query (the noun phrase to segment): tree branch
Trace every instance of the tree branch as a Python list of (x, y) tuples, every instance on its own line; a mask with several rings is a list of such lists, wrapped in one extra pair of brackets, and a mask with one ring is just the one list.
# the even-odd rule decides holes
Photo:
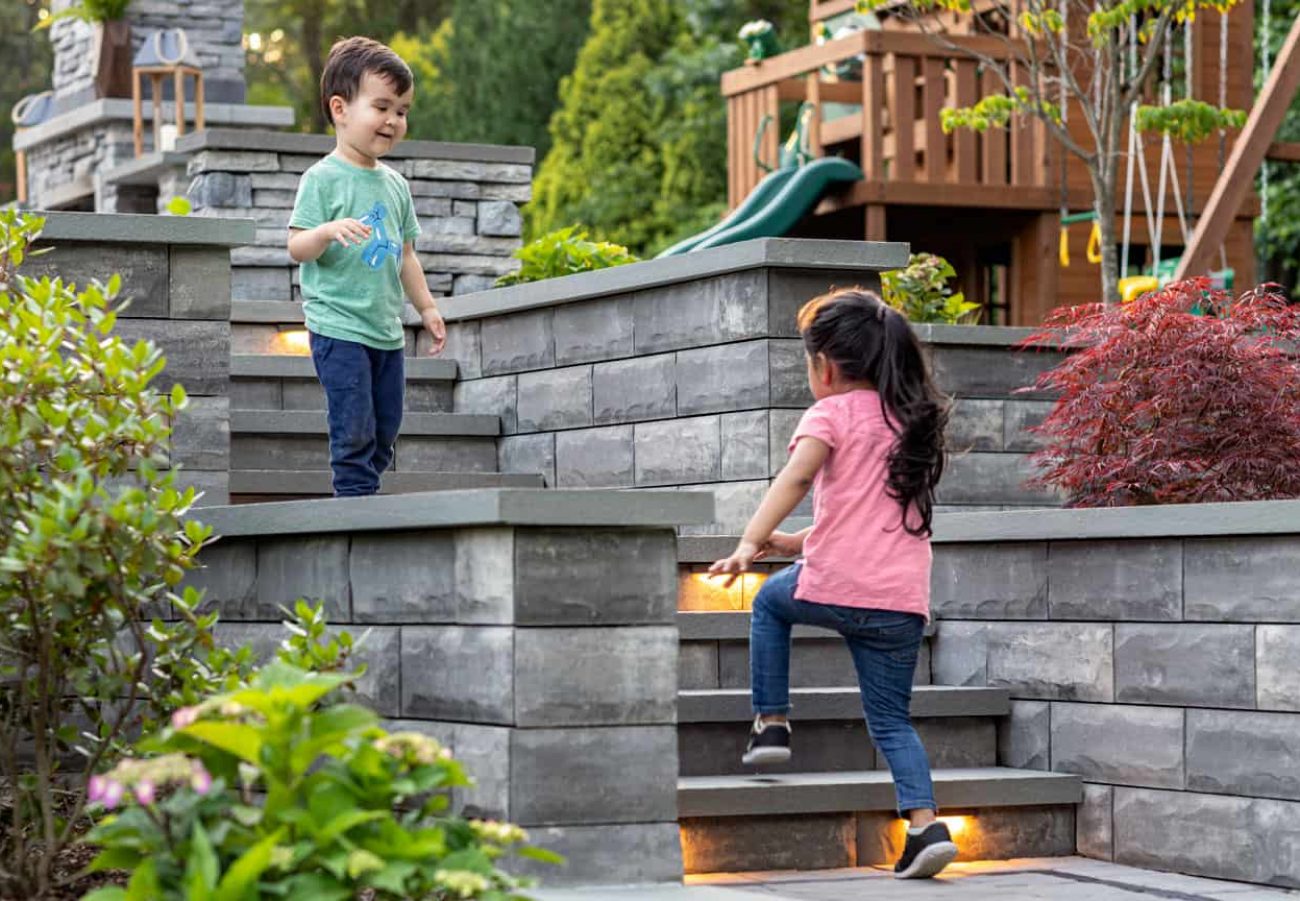
[(1127, 109), (1138, 100), (1143, 88), (1159, 61), (1161, 52), (1174, 16), (1174, 6), (1170, 5), (1163, 10), (1152, 33), (1152, 38), (1149, 43), (1146, 54), (1133, 81), (1123, 92), (1122, 108)]

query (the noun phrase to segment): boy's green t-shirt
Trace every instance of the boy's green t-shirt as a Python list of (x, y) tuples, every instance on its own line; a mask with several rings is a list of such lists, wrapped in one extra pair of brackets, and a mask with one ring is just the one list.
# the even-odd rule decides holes
[[(341, 218), (359, 219), (372, 226), (370, 241), (345, 247), (334, 240), (317, 260), (301, 264), (300, 273), (306, 323), (308, 330), (327, 337), (358, 342), (377, 349), (390, 350), (405, 346), (401, 315), (405, 295), (400, 279), (403, 244), (421, 234), (409, 187), (403, 176), (382, 163), (371, 169), (356, 166), (331, 154), (307, 169), (300, 181), (289, 228), (310, 229)], [(378, 215), (380, 227), (374, 226)]]

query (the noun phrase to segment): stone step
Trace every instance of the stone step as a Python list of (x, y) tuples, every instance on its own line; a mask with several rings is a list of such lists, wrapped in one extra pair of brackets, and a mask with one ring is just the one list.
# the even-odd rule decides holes
[[(1008, 716), (1011, 710), (1009, 692), (999, 688), (940, 686), (917, 686), (913, 693), (911, 709), (913, 718), (980, 717)], [(678, 692), (678, 723), (748, 723), (753, 717), (750, 692), (745, 689), (714, 689), (710, 690), (684, 690)], [(860, 720), (863, 714), (859, 691), (856, 687), (800, 688), (791, 690), (791, 719), (795, 722), (819, 720)]]
[[(789, 763), (764, 769), (768, 773), (839, 772), (887, 768), (884, 759), (875, 750), (867, 731), (857, 686), (840, 688), (791, 689), (794, 755)], [(998, 763), (996, 718), (1009, 714), (1010, 700), (1002, 690), (920, 686), (914, 690), (912, 706), (913, 720), (934, 768), (987, 767)], [(747, 689), (679, 692), (678, 727), (679, 771), (682, 776), (739, 775), (753, 772), (741, 763), (753, 714)]]
[[(332, 475), (327, 471), (237, 470), (230, 473), (231, 503), (273, 502), (328, 497), (332, 495)], [(380, 493), (385, 495), (482, 488), (544, 488), (544, 478), (540, 475), (485, 472), (390, 472), (383, 475)]]
[[(284, 435), (329, 435), (326, 414), (324, 410), (235, 410), (231, 412), (231, 434)], [(408, 413), (403, 416), (400, 437), (494, 437), (500, 434), (501, 425), (499, 416), (480, 414), (435, 413)]]
[[(231, 405), (233, 410), (324, 410), (326, 406), (324, 391), (317, 378), (312, 360), (308, 355), (269, 354), (231, 354)], [(405, 361), (405, 408), (408, 413), (452, 413), (454, 388), (458, 368), (455, 361), (428, 357), (407, 357)]]
[[(679, 687), (684, 690), (747, 689), (749, 685), (749, 651), (748, 646), (750, 615), (748, 611), (679, 612), (677, 618), (680, 636), (679, 657)], [(856, 688), (858, 682), (851, 656), (843, 639), (832, 631), (810, 626), (796, 626), (792, 631), (791, 668), (791, 686), (798, 688)], [(931, 649), (929, 638), (922, 642), (914, 679), (917, 686), (931, 683)], [(926, 636), (934, 635), (932, 625), (927, 627)]]
[[(889, 773), (880, 771), (684, 777), (678, 782), (678, 808), (686, 873), (725, 872), (783, 869), (824, 869), (892, 863), (902, 846), (903, 826), (894, 813), (895, 793)], [(961, 851), (960, 860), (1063, 856), (1075, 852), (1075, 807), (1082, 799), (1082, 782), (1077, 776), (996, 767), (933, 769), (935, 797)]]
[[(284, 354), (305, 355), (309, 353), (305, 335), (305, 323), (301, 303), (297, 301), (244, 299), (236, 299), (231, 301), (231, 346), (234, 353), (240, 355), (277, 355)], [(402, 322), (407, 341), (407, 362), (415, 359), (416, 338), (422, 328), (413, 308), (408, 304), (403, 308)]]
[[(404, 417), (391, 471), (403, 473), (496, 473), (498, 469), (496, 438), (500, 430), (500, 417), (474, 414), (435, 413), (408, 413)], [(294, 472), (325, 472), (329, 470), (328, 433), (324, 411), (233, 410), (230, 416), (231, 471), (255, 471), (275, 469)]]

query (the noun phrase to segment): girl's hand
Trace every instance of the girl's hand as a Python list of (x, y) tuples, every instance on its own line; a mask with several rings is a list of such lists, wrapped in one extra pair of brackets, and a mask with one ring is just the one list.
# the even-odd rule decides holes
[(759, 560), (769, 557), (795, 557), (803, 553), (804, 535), (800, 534), (783, 533), (778, 531), (773, 533), (761, 548), (759, 553), (754, 559)]
[(742, 573), (746, 572), (761, 552), (760, 546), (751, 541), (741, 540), (731, 555), (724, 559), (716, 561), (709, 569), (710, 574), (716, 576), (730, 575), (723, 587), (730, 587)]

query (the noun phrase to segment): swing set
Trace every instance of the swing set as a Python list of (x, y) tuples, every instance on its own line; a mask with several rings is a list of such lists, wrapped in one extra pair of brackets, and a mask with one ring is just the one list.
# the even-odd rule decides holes
[[(1204, 232), (1216, 199), (1231, 186), (1238, 185), (1236, 206), (1240, 206), (1246, 189), (1238, 186), (1260, 168), (1264, 216), (1267, 215), (1268, 159), (1262, 148), (1253, 157), (1245, 152), (1249, 145), (1263, 146), (1280, 125), (1281, 112), (1268, 110), (1279, 103), (1274, 95), (1286, 94), (1282, 111), (1295, 93), (1300, 54), (1297, 50), (1300, 20), (1293, 24), (1291, 35), (1278, 59), (1276, 74), (1270, 52), (1271, 1), (1263, 0), (1263, 64), (1266, 83), (1230, 161), (1226, 159), (1227, 133), (1221, 128), (1218, 135), (1218, 169), (1221, 173), (1210, 202), (1201, 217), (1196, 232), (1189, 226), (1192, 204), (1192, 179), (1190, 171), (1180, 184), (1170, 132), (1162, 134), (1154, 199), (1143, 135), (1137, 125), (1137, 104), (1129, 112), (1119, 289), (1122, 301), (1126, 303), (1186, 276), (1192, 267), (1185, 258), (1196, 237)], [(1070, 226), (1091, 221), (1092, 227), (1085, 256), (1090, 264), (1101, 263), (1101, 232), (1096, 212), (1069, 213), (1066, 206), (1063, 173), (1059, 260), (1062, 268), (1070, 266)], [(1139, 272), (1130, 275), (1135, 176), (1141, 186), (1151, 257), (1150, 263)], [(1167, 202), (1172, 195), (1184, 254), (1171, 258), (1161, 259)], [(1227, 107), (1228, 17), (1224, 14), (1219, 21), (1218, 107)], [(1215, 289), (1233, 290), (1236, 273), (1227, 263), (1222, 232), (1217, 242), (1219, 268), (1207, 272)], [(1166, 38), (1159, 94), (1163, 106), (1172, 100), (1173, 32)], [(1190, 28), (1183, 28), (1186, 96), (1192, 95), (1194, 53)]]

